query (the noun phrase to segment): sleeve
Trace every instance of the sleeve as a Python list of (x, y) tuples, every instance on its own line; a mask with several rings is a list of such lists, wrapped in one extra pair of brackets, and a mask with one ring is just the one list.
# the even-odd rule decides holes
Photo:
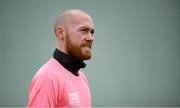
[(56, 100), (57, 97), (54, 95), (56, 94), (54, 88), (54, 84), (52, 80), (50, 78), (41, 76), (40, 77), (33, 79), (33, 80), (30, 86), (29, 95), (29, 99), (27, 107), (52, 107), (56, 106), (57, 102), (57, 98)]

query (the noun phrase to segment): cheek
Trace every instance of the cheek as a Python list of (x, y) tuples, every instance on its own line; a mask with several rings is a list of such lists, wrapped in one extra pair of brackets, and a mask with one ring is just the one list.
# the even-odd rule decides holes
[(80, 36), (76, 36), (71, 39), (71, 40), (74, 45), (78, 47), (80, 47), (82, 45), (83, 41), (81, 40), (83, 40)]
[(68, 36), (68, 38), (70, 42), (73, 46), (80, 47), (82, 45), (83, 41), (83, 35), (81, 33), (77, 32), (73, 31), (75, 32), (71, 31), (73, 32), (69, 32), (67, 38)]

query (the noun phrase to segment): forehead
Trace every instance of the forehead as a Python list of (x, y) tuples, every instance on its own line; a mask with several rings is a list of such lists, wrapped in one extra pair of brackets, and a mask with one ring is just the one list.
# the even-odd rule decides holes
[(73, 15), (71, 19), (71, 23), (72, 25), (70, 26), (74, 27), (78, 27), (76, 28), (82, 27), (86, 27), (90, 29), (94, 29), (95, 28), (91, 17), (90, 16), (86, 14), (80, 14), (82, 13), (79, 14), (77, 13)]

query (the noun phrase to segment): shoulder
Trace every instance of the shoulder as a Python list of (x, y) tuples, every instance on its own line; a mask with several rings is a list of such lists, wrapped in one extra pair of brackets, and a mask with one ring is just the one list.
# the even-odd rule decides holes
[(79, 73), (80, 77), (88, 83), (89, 83), (89, 82), (85, 74), (81, 71), (79, 71)]
[(60, 75), (58, 74), (61, 74), (62, 69), (63, 70), (61, 65), (53, 58), (51, 58), (48, 62), (43, 65), (36, 73), (34, 77), (49, 77), (51, 80), (51, 77), (55, 77)]
[(63, 71), (62, 73), (63, 69), (62, 66), (53, 58), (51, 58), (48, 62), (43, 65), (36, 73), (33, 79), (34, 81), (41, 80), (46, 81), (44, 80), (51, 81), (54, 83), (54, 84), (62, 82), (64, 80), (63, 75)]

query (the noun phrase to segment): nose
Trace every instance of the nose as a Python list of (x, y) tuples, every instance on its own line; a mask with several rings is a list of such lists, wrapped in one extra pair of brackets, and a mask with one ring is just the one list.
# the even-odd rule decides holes
[(89, 41), (93, 42), (94, 40), (94, 38), (92, 34), (90, 32), (87, 36), (86, 34), (85, 40), (88, 41)]

